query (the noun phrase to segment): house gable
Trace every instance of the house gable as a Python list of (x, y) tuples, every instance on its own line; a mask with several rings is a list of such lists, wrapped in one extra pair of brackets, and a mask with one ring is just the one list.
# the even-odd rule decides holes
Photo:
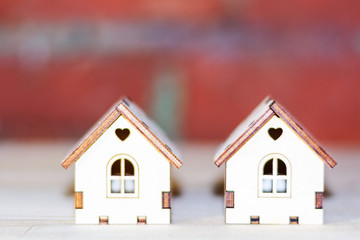
[(333, 168), (337, 163), (323, 150), (312, 136), (306, 131), (299, 124), (283, 107), (270, 98), (266, 98), (254, 111), (248, 118), (239, 125), (225, 142), (219, 148), (215, 156), (214, 163), (219, 167), (228, 160), (242, 147), (269, 121), (272, 117), (276, 116), (283, 120), (298, 136), (300, 138), (313, 150), (328, 167)]
[[(307, 143), (302, 140), (282, 119), (274, 115), (258, 130), (256, 134), (243, 145), (226, 163), (227, 171), (229, 166), (232, 166), (234, 161), (240, 161), (244, 166), (248, 165), (247, 161), (253, 161), (254, 166), (256, 166), (256, 171), (257, 173), (260, 166), (260, 162), (270, 155), (283, 155), (286, 161), (288, 161), (290, 165), (301, 165), (309, 167), (309, 165), (314, 166), (324, 166), (321, 161), (313, 161), (316, 160), (321, 160), (318, 154), (308, 147)], [(270, 135), (270, 129), (282, 130), (279, 137), (275, 139)], [(248, 169), (244, 171), (251, 171)], [(299, 161), (296, 163), (293, 161)], [(254, 172), (254, 169), (250, 170)], [(306, 159), (302, 159), (306, 157)]]
[(182, 162), (179, 159), (179, 154), (174, 146), (171, 141), (167, 139), (164, 133), (158, 128), (156, 124), (149, 119), (137, 106), (128, 99), (124, 99), (108, 114), (106, 115), (105, 119), (98, 124), (91, 133), (86, 135), (87, 136), (73, 152), (62, 162), (62, 166), (66, 169), (68, 168), (82, 156), (113, 123), (121, 116), (125, 118), (140, 131), (147, 140), (159, 151), (164, 155), (169, 162), (173, 164), (176, 168), (180, 168), (182, 166)]

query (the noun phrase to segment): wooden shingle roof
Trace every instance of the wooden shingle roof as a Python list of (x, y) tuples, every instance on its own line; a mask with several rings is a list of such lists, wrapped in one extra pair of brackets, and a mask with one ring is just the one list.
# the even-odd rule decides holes
[(155, 123), (147, 117), (143, 111), (136, 105), (126, 98), (120, 101), (112, 111), (89, 133), (79, 145), (61, 164), (66, 169), (79, 159), (82, 155), (121, 115), (137, 128), (146, 139), (160, 152), (167, 158), (169, 162), (177, 168), (181, 168), (182, 164), (179, 158), (180, 155), (172, 143)]
[(219, 167), (228, 160), (245, 144), (256, 134), (259, 129), (263, 126), (275, 115), (282, 119), (322, 160), (328, 167), (333, 168), (337, 164), (331, 157), (305, 129), (284, 109), (281, 105), (271, 98), (266, 98), (254, 111), (247, 119), (238, 126), (224, 143), (220, 146), (215, 155), (214, 163)]

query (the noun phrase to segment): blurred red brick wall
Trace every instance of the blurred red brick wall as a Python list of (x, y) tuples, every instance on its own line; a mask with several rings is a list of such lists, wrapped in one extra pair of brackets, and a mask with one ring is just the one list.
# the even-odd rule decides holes
[(360, 17), (359, 13), (360, 5), (359, 1), (355, 0), (345, 0), (340, 2), (335, 0), (319, 0), (315, 2), (310, 0), (294, 1), (272, 0), (274, 1), (248, 0), (194, 0), (190, 3), (182, 0), (171, 0), (159, 3), (157, 0), (140, 0), (136, 1), (126, 0), (111, 1), (91, 0), (68, 0), (58, 1), (36, 0), (29, 1), (13, 0), (2, 0), (0, 3), (0, 15), (1, 19), (13, 22), (29, 20), (39, 20), (43, 21), (52, 20), (70, 20), (79, 18), (104, 20), (111, 19), (122, 19), (131, 21), (164, 20), (189, 21), (191, 22), (200, 21), (209, 23), (227, 17), (240, 20), (260, 21), (264, 23), (273, 24), (279, 24), (279, 27), (290, 25), (309, 25), (319, 22), (324, 22), (359, 26)]
[(4, 137), (79, 137), (120, 97), (127, 94), (151, 114), (154, 102), (154, 86), (162, 72), (175, 71), (172, 81), (180, 74), (182, 96), (176, 118), (182, 119), (173, 134), (192, 139), (223, 139), (268, 93), (277, 99), (320, 140), (355, 142), (360, 140), (360, 20), (360, 2), (355, 0), (341, 1), (310, 1), (288, 2), (197, 0), (190, 2), (176, 0), (168, 1), (164, 4), (157, 1), (86, 1), (82, 0), (64, 1), (0, 1), (0, 135)]

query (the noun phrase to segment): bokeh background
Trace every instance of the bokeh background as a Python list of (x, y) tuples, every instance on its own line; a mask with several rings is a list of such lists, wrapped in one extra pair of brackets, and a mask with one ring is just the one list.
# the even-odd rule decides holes
[[(237, 236), (248, 239), (269, 239), (293, 238), (310, 239), (320, 236), (327, 239), (360, 239), (359, 176), (360, 160), (360, 0), (354, 0), (275, 0), (269, 1), (250, 0), (0, 0), (0, 239), (70, 239), (112, 239), (124, 236), (133, 239), (156, 238), (188, 239), (221, 237), (229, 240)], [(339, 164), (332, 170), (326, 169), (325, 225), (319, 228), (311, 226), (298, 228), (260, 227), (258, 232), (247, 228), (230, 229), (224, 225), (223, 190), (224, 168), (219, 169), (211, 162), (216, 147), (268, 94), (279, 101), (321, 144), (324, 148)], [(176, 140), (183, 156), (183, 168), (171, 170), (172, 194), (179, 193), (174, 199), (172, 220), (176, 228), (161, 226), (143, 228), (126, 226), (111, 228), (91, 226), (74, 226), (74, 204), (73, 191), (74, 167), (64, 170), (59, 163), (75, 148), (75, 144), (122, 96), (128, 96), (135, 102), (166, 131), (172, 140)]]
[(169, 0), (165, 1), (145, 0), (133, 1), (67, 0), (59, 1), (37, 0), (26, 1), (12, 0), (1, 0), (0, 5), (0, 139), (44, 139), (79, 138), (122, 96), (129, 96), (149, 114), (172, 138), (193, 141), (222, 141), (264, 97), (270, 95), (281, 103), (320, 141), (352, 144), (360, 142), (360, 0), (279, 1), (239, 0)]

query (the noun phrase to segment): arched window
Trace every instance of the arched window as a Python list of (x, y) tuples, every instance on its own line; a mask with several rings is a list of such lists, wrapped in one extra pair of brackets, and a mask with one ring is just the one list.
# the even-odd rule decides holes
[(291, 184), (291, 170), (290, 165), (287, 159), (283, 156), (279, 154), (271, 154), (262, 159), (259, 166), (259, 181), (258, 183), (259, 187), (259, 191), (258, 193), (260, 197), (290, 197), (291, 189), (290, 190)]
[(127, 155), (122, 154), (114, 157), (110, 160), (108, 164), (107, 177), (107, 197), (138, 197), (138, 166), (135, 160), (131, 158), (131, 157)]

